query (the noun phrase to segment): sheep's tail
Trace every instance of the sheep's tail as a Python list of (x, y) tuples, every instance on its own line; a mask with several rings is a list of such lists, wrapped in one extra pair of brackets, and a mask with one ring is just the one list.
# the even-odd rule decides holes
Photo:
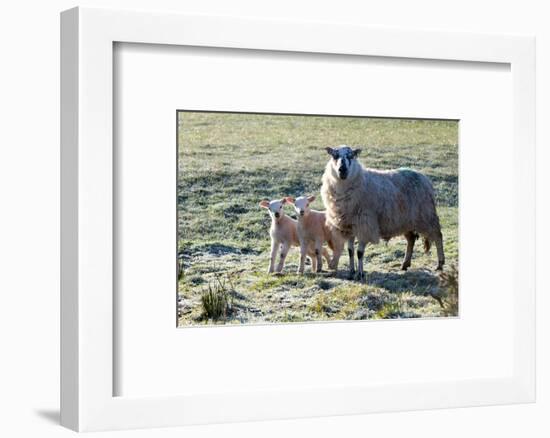
[(431, 242), (428, 238), (424, 237), (423, 240), (423, 245), (425, 253), (428, 253), (430, 250), (431, 246)]
[[(425, 253), (428, 253), (431, 247), (431, 242), (427, 237), (423, 236), (423, 245)], [(420, 235), (418, 233), (414, 232), (413, 235), (415, 241), (419, 239)]]

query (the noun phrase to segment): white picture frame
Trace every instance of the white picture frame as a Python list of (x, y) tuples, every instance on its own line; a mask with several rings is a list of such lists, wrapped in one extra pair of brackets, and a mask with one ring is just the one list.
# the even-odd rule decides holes
[[(84, 431), (275, 419), (464, 406), (534, 402), (535, 395), (535, 46), (533, 37), (388, 29), (325, 23), (281, 21), (76, 8), (61, 13), (61, 378), (61, 424), (75, 430)], [(510, 64), (512, 78), (514, 174), (510, 176), (514, 189), (509, 198), (515, 212), (513, 230), (508, 234), (514, 266), (513, 281), (513, 334), (510, 338), (513, 354), (510, 360), (511, 373), (507, 377), (386, 384), (370, 386), (291, 388), (273, 390), (138, 397), (115, 396), (115, 321), (113, 285), (113, 145), (114, 125), (113, 102), (113, 49), (117, 42), (289, 52), (367, 56), (390, 58)]]

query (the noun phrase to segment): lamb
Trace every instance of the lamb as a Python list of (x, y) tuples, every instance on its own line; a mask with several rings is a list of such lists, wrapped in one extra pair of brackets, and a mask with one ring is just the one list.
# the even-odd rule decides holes
[[(325, 148), (330, 157), (323, 174), (321, 192), (326, 211), (327, 225), (333, 230), (337, 230), (343, 238), (348, 240), (348, 252), (350, 260), (350, 277), (355, 276), (354, 244), (357, 237), (358, 242), (357, 256), (358, 260), (357, 278), (364, 282), (363, 257), (366, 243), (378, 243), (380, 239), (387, 240), (399, 235), (404, 235), (407, 241), (406, 253), (401, 268), (406, 271), (410, 266), (415, 241), (420, 233), (424, 239), (424, 247), (427, 252), (432, 242), (436, 244), (438, 261), (437, 270), (441, 270), (445, 262), (441, 229), (439, 220), (436, 210), (434, 189), (429, 179), (421, 173), (406, 168), (382, 171), (364, 168), (356, 159), (361, 151), (344, 145), (336, 148)], [(332, 263), (337, 265), (337, 259)]]
[[(271, 245), (270, 261), (268, 273), (276, 272), (281, 273), (284, 268), (285, 260), (289, 250), (293, 246), (300, 246), (297, 231), (297, 221), (285, 215), (284, 206), (288, 201), (284, 198), (283, 199), (268, 201), (263, 199), (259, 204), (259, 206), (268, 210), (272, 220), (270, 229)], [(307, 252), (313, 263), (315, 252), (314, 248), (308, 248)], [(280, 261), (275, 269), (275, 262), (280, 248)], [(326, 257), (329, 257), (327, 252)]]
[(295, 206), (294, 207), (298, 216), (297, 232), (300, 243), (301, 254), (298, 272), (300, 274), (304, 273), (305, 259), (307, 254), (311, 252), (312, 247), (316, 258), (312, 258), (312, 272), (322, 272), (322, 255), (324, 256), (330, 269), (332, 267), (332, 263), (328, 255), (328, 251), (323, 246), (326, 241), (333, 251), (336, 244), (335, 239), (326, 223), (325, 212), (318, 211), (310, 209), (310, 204), (317, 198), (314, 196), (300, 196), (295, 200), (291, 197), (284, 198), (290, 203)]

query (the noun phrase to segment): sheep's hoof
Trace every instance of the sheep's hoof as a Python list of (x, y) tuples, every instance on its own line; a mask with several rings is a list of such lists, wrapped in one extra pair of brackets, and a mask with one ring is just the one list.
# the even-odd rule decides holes
[(350, 280), (354, 280), (356, 276), (354, 270), (350, 270), (348, 275), (348, 279)]
[(358, 272), (355, 277), (356, 280), (362, 283), (365, 283), (366, 279), (365, 273), (363, 272)]
[(401, 270), (406, 271), (407, 271), (407, 270), (410, 266), (410, 262), (409, 264), (403, 263), (401, 266)]
[(438, 264), (435, 270), (438, 271), (442, 271), (443, 269), (443, 264)]

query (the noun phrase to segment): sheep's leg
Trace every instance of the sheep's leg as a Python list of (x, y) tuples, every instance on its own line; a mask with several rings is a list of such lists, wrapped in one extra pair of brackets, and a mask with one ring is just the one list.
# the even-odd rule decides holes
[(274, 271), (275, 262), (279, 246), (279, 242), (272, 240), (271, 243), (271, 247), (270, 262), (268, 270), (268, 273), (273, 273)]
[(315, 256), (317, 260), (317, 264), (316, 268), (314, 272), (318, 273), (322, 272), (322, 259), (323, 241), (318, 239), (315, 243)]
[(444, 251), (443, 246), (443, 241), (441, 232), (439, 231), (437, 234), (436, 238), (434, 239), (437, 251), (438, 260), (438, 264), (436, 270), (442, 270), (445, 263)]
[(280, 256), (279, 263), (275, 271), (281, 273), (283, 269), (285, 264), (286, 257), (290, 248), (290, 244), (288, 242), (284, 242), (281, 246), (281, 251)]
[(357, 279), (363, 283), (365, 282), (366, 277), (364, 273), (364, 265), (363, 261), (366, 242), (362, 241), (358, 242), (357, 254), (358, 260)]
[(332, 251), (333, 251), (331, 260), (328, 264), (329, 268), (337, 272), (340, 257), (343, 249), (343, 246), (344, 242), (339, 240), (336, 242), (333, 241), (333, 246)]
[(304, 242), (300, 241), (300, 263), (297, 272), (298, 274), (302, 274), (304, 273), (306, 254), (307, 256), (307, 246), (306, 242)]
[(413, 250), (416, 238), (416, 234), (413, 232), (408, 232), (404, 234), (407, 241), (407, 245), (406, 252), (404, 259), (401, 266), (401, 269), (405, 271), (411, 266), (411, 260), (413, 252)]
[(354, 246), (355, 238), (353, 237), (348, 240), (348, 245), (349, 265), (349, 279), (353, 279), (355, 275), (355, 269), (354, 248), (355, 244)]

